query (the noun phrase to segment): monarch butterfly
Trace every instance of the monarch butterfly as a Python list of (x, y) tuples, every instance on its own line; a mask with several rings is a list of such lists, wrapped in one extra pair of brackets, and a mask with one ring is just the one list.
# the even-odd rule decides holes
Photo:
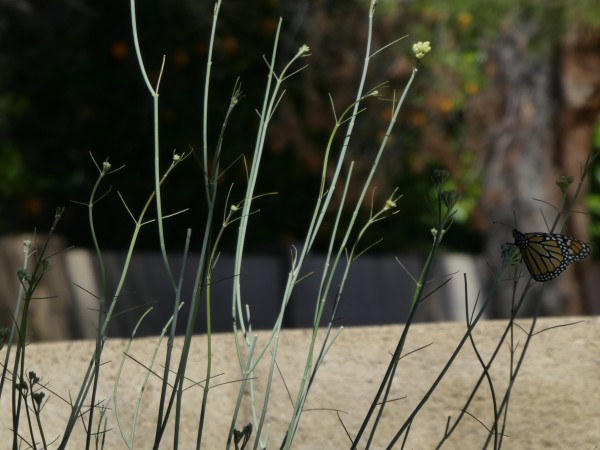
[(514, 245), (518, 247), (522, 256), (524, 262), (533, 279), (540, 282), (548, 281), (556, 277), (565, 270), (568, 265), (589, 256), (591, 252), (589, 246), (583, 242), (566, 235), (545, 233), (541, 232), (527, 233), (522, 233), (513, 228)]

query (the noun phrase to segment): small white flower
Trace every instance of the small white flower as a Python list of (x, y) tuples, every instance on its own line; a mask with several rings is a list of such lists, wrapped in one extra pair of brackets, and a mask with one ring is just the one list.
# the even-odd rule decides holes
[(397, 207), (396, 202), (395, 202), (391, 199), (387, 199), (385, 203), (384, 210), (387, 210), (392, 209)]
[(233, 212), (237, 212), (239, 210), (239, 206), (233, 204), (230, 206), (230, 210)]
[(428, 41), (423, 42), (421, 41), (416, 43), (412, 46), (412, 50), (415, 55), (416, 59), (421, 59), (427, 54), (431, 51), (431, 46), (429, 41)]
[(180, 160), (181, 159), (181, 155), (177, 154), (178, 153), (173, 153), (173, 161), (176, 162)]
[(300, 54), (304, 54), (308, 53), (310, 49), (308, 45), (305, 44), (301, 46), (298, 52)]
[(107, 161), (105, 161), (104, 160), (102, 169), (105, 173), (109, 171), (111, 167), (111, 164)]
[[(438, 235), (438, 231), (436, 228), (432, 228), (431, 231), (434, 241), (436, 240)], [(446, 230), (442, 228), (440, 234), (440, 242), (445, 234)]]

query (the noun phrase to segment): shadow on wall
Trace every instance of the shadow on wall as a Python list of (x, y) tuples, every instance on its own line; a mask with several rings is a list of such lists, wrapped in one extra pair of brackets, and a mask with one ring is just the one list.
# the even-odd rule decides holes
[[(94, 252), (84, 249), (74, 249), (62, 252), (64, 246), (60, 239), (53, 238), (47, 255), (52, 255), (53, 268), (42, 280), (31, 308), (29, 338), (33, 341), (91, 338), (95, 336), (98, 302), (96, 297), (100, 291), (99, 267)], [(365, 256), (353, 263), (335, 319), (335, 326), (351, 326), (401, 323), (406, 320), (415, 285), (392, 255)], [(128, 338), (142, 313), (152, 306), (152, 311), (140, 325), (137, 336), (158, 335), (172, 314), (175, 294), (167, 281), (161, 255), (154, 252), (139, 252), (134, 256), (108, 331), (109, 336)], [(464, 305), (465, 291), (463, 274), (467, 273), (469, 302), (471, 306), (481, 291), (487, 265), (481, 258), (460, 254), (442, 254), (434, 268), (428, 292), (435, 291), (422, 307), (417, 317), (418, 321), (464, 320)], [(289, 258), (253, 255), (245, 259), (240, 276), (243, 303), (250, 305), (252, 329), (271, 328), (277, 317), (290, 263)], [(319, 275), (325, 263), (325, 256), (315, 255), (306, 260), (302, 274), (307, 275), (296, 286), (284, 318), (284, 327), (312, 327), (320, 281)], [(0, 238), (0, 326), (9, 326), (18, 292), (17, 268), (23, 265), (23, 241), (32, 236), (21, 235)], [(221, 255), (214, 269), (211, 296), (213, 331), (229, 331), (232, 327), (231, 299), (233, 278), (233, 256)], [(191, 253), (185, 270), (182, 300), (185, 304), (180, 313), (177, 329), (178, 334), (184, 334), (188, 318), (198, 257)], [(125, 258), (125, 252), (104, 252), (107, 293), (115, 293)], [(325, 326), (331, 317), (333, 301), (338, 289), (341, 274), (338, 273), (333, 283), (321, 324)], [(400, 256), (405, 267), (416, 277), (424, 262), (424, 256)], [(195, 333), (203, 333), (206, 329), (206, 313), (204, 298), (196, 322)], [(182, 254), (170, 260), (176, 279), (181, 271)], [(434, 289), (448, 278), (453, 273), (452, 280), (439, 290)]]

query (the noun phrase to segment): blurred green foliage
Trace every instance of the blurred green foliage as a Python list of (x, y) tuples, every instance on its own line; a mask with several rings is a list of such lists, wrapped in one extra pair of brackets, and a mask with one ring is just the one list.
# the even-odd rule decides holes
[[(75, 245), (90, 245), (86, 209), (69, 201), (85, 201), (97, 174), (89, 153), (99, 161), (109, 158), (114, 167), (127, 166), (110, 178), (113, 192), (97, 205), (98, 230), (103, 247), (123, 247), (128, 243), (132, 225), (114, 190), (121, 192), (135, 214), (152, 188), (152, 102), (141, 77), (132, 46), (128, 1), (108, 0), (104, 2), (21, 3), (3, 4), (0, 36), (0, 233), (29, 231), (48, 222), (58, 204), (68, 206), (59, 230)], [(298, 119), (296, 124), (285, 109), (276, 116), (259, 180), (259, 193), (278, 192), (255, 202), (261, 213), (253, 215), (248, 242), (252, 250), (275, 251), (302, 240), (314, 203), (321, 169), (320, 160), (333, 122), (328, 94), (332, 95), (337, 108), (344, 108), (352, 101), (361, 66), (367, 2), (328, 1), (319, 2), (263, 0), (255, 2), (227, 0), (223, 3), (217, 34), (210, 99), (209, 144), (214, 146), (236, 77), (241, 77), (244, 98), (234, 113), (226, 136), (222, 167), (233, 166), (219, 181), (223, 194), (234, 181), (233, 200), (242, 197), (245, 168), (240, 153), (250, 162), (257, 120), (255, 110), (261, 103), (267, 69), (261, 56), (270, 54), (278, 17), (284, 17), (280, 62), (306, 43), (311, 47), (310, 67), (289, 81), (284, 103)], [(371, 231), (372, 240), (385, 239), (375, 252), (429, 246), (433, 187), (429, 175), (437, 166), (451, 170), (454, 188), (462, 195), (455, 227), (444, 243), (459, 250), (480, 250), (479, 231), (468, 223), (480, 193), (479, 170), (465, 124), (471, 98), (486, 87), (484, 42), (495, 34), (512, 2), (380, 2), (377, 18), (377, 45), (381, 46), (409, 32), (411, 36), (376, 59), (369, 84), (391, 81), (383, 96), (390, 98), (402, 88), (412, 66), (410, 45), (417, 40), (431, 40), (434, 51), (422, 66), (419, 81), (411, 92), (378, 182), (374, 202), (383, 202), (395, 186), (404, 196), (398, 203), (400, 213)], [(143, 58), (154, 83), (164, 54), (167, 62), (160, 89), (160, 139), (165, 168), (173, 151), (201, 151), (202, 100), (207, 49), (213, 2), (147, 0), (136, 5)], [(190, 211), (166, 223), (167, 243), (181, 247), (188, 226), (199, 237), (205, 211), (201, 160), (190, 158), (166, 183), (163, 195), (167, 213), (189, 207)], [(369, 155), (373, 154), (389, 117), (390, 101), (368, 101), (352, 144), (352, 156), (357, 162), (357, 185), (370, 165)], [(146, 231), (140, 244), (146, 248), (156, 245), (154, 232)], [(529, 1), (533, 12), (545, 2)], [(581, 8), (571, 8), (569, 14), (580, 14)], [(364, 205), (365, 218), (371, 205)]]
[[(586, 201), (585, 203), (590, 215), (590, 226), (589, 228), (590, 240), (597, 242), (600, 238), (600, 162), (597, 157), (592, 164), (592, 172), (590, 178), (590, 192), (586, 197)], [(600, 114), (599, 116), (594, 131), (593, 142), (594, 152), (598, 154), (600, 151)]]

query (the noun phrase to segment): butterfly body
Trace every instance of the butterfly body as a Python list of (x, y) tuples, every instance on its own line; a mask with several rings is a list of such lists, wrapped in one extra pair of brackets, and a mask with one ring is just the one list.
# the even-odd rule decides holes
[(513, 236), (515, 240), (513, 244), (519, 248), (524, 262), (534, 280), (542, 282), (548, 281), (556, 277), (565, 270), (568, 265), (589, 256), (591, 252), (589, 246), (583, 242), (566, 235), (537, 232), (531, 233), (522, 233), (513, 228)]

